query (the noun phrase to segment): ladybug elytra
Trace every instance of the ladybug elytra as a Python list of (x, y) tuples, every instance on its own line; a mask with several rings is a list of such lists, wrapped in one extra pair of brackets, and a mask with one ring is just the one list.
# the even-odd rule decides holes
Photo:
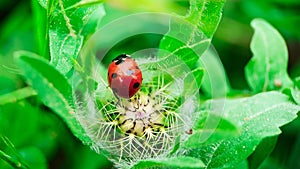
[(126, 54), (122, 54), (113, 59), (112, 62), (108, 68), (108, 77), (109, 87), (113, 90), (114, 94), (124, 98), (130, 98), (140, 89), (142, 82), (142, 73), (138, 65), (133, 58), (129, 57), (131, 56)]

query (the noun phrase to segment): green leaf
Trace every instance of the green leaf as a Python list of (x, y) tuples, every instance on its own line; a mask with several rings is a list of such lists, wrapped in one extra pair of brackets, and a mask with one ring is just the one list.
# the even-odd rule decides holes
[(198, 61), (198, 66), (204, 69), (203, 83), (202, 84), (201, 88), (206, 96), (212, 98), (223, 98), (229, 92), (231, 88), (229, 82), (226, 72), (218, 55), (213, 48), (208, 48), (202, 56)]
[(277, 30), (273, 28), (270, 24), (265, 21), (261, 19), (256, 19), (251, 22), (251, 26), (254, 28), (255, 32), (251, 42), (251, 48), (253, 56), (245, 68), (245, 72), (248, 83), (253, 91), (256, 92), (266, 91), (273, 90), (277, 90), (293, 86), (292, 85), (292, 82), (287, 72), (288, 57), (288, 53), (286, 45), (284, 40)]
[[(32, 32), (33, 27), (31, 15), (29, 11), (27, 1), (22, 2), (15, 4), (13, 8), (9, 9), (7, 14), (5, 18), (1, 23), (0, 35), (0, 64), (6, 67), (11, 68), (15, 66), (13, 66), (12, 57), (14, 50), (34, 50), (34, 42), (33, 38), (29, 32)], [(0, 70), (1, 74), (5, 74), (6, 71)], [(10, 77), (13, 73), (10, 73)]]
[[(298, 134), (297, 133), (297, 138), (295, 139), (295, 143), (294, 143), (291, 151), (289, 155), (287, 168), (299, 168), (300, 166), (299, 156), (300, 148), (300, 135)], [(298, 130), (299, 132), (299, 127)]]
[(94, 5), (100, 5), (98, 4), (103, 3), (103, 0), (86, 0), (84, 1), (79, 1), (70, 6), (65, 10), (67, 10), (75, 8), (84, 7), (88, 7)]
[(48, 1), (49, 5), (47, 9), (49, 18), (49, 40), (51, 59), (51, 63), (63, 74), (68, 73), (73, 67), (75, 61), (82, 47), (84, 42), (92, 33), (96, 31), (98, 24), (104, 15), (105, 13), (102, 4), (101, 0), (78, 1), (80, 0), (70, 1), (58, 0), (56, 1)]
[(16, 168), (25, 169), (29, 169), (29, 167), (27, 163), (25, 161), (20, 155), (17, 151), (14, 146), (10, 141), (9, 139), (1, 135), (0, 136), (0, 158), (2, 159), (11, 165), (12, 167)]
[(30, 87), (24, 87), (26, 88), (19, 89), (13, 92), (2, 95), (0, 95), (0, 105), (4, 105), (4, 104), (17, 102), (19, 100), (25, 99), (25, 98), (36, 95), (36, 92)]
[(250, 155), (248, 159), (249, 169), (257, 169), (268, 156), (270, 155), (274, 148), (276, 144), (277, 140), (277, 136), (272, 136), (274, 137), (268, 137), (263, 139), (260, 143), (255, 150), (253, 154)]
[[(189, 13), (187, 17), (172, 17), (171, 20), (169, 31), (163, 38), (160, 43), (160, 49), (164, 51), (162, 54), (161, 51), (158, 55), (161, 57), (166, 57), (174, 55), (178, 57), (184, 61), (191, 69), (194, 68), (199, 58), (209, 46), (213, 35), (218, 25), (221, 18), (222, 8), (224, 4), (223, 0), (210, 1), (208, 0), (190, 0), (191, 6)], [(165, 55), (165, 50), (169, 52), (169, 54)]]
[[(177, 74), (182, 76), (178, 78), (180, 79), (180, 78), (184, 79), (183, 83), (184, 87), (184, 90), (186, 94), (194, 95), (194, 94), (198, 93), (199, 90), (203, 80), (204, 70), (203, 68), (197, 68), (191, 71), (192, 72), (186, 72), (188, 73), (184, 74), (184, 70), (189, 68), (184, 68), (185, 65), (179, 69), (177, 70), (181, 71), (181, 73)], [(175, 70), (174, 72), (171, 73), (175, 73)]]
[[(276, 169), (274, 168), (279, 169), (285, 169), (289, 168), (287, 167), (281, 162), (274, 158), (270, 157), (266, 159), (259, 168), (260, 169)], [(293, 168), (296, 166), (291, 167)]]
[[(38, 54), (48, 59), (49, 57), (49, 52), (46, 52), (49, 50), (48, 45), (49, 47), (47, 34), (46, 29), (46, 27), (44, 26), (33, 26), (34, 32), (35, 43), (34, 44), (36, 50)], [(47, 14), (45, 9), (47, 1), (37, 0), (31, 0), (32, 13), (33, 23), (34, 21), (33, 25), (47, 25)]]
[(25, 101), (20, 101), (15, 103), (7, 104), (0, 106), (0, 133), (3, 135), (7, 136), (14, 144), (16, 147), (24, 146), (24, 143), (28, 143), (34, 141), (36, 137), (36, 133), (39, 126), (39, 118), (40, 112), (39, 112), (37, 107), (33, 107), (32, 105)]
[(249, 169), (247, 160), (243, 160), (243, 161), (231, 168), (234, 169)]
[[(182, 80), (183, 84), (182, 83), (183, 89), (184, 90), (178, 90), (174, 87), (170, 87), (170, 90), (173, 90), (174, 94), (188, 97), (187, 100), (192, 98), (190, 97), (198, 94), (200, 85), (201, 85), (202, 81), (203, 73), (203, 69), (201, 68), (195, 68), (195, 69), (191, 71), (185, 63), (180, 59), (176, 57), (163, 57), (165, 58), (160, 58), (156, 60), (145, 62), (147, 63), (142, 63), (140, 66), (144, 67), (149, 70), (152, 69), (157, 69), (161, 71), (162, 72), (168, 72), (169, 75), (171, 75), (171, 78), (164, 78), (165, 83), (170, 80), (178, 80), (178, 82)], [(150, 70), (149, 72), (145, 71), (144, 73), (150, 73), (142, 76), (147, 77), (144, 81), (150, 78), (151, 79), (153, 75)]]
[(84, 143), (89, 143), (90, 139), (86, 136), (84, 131), (76, 119), (76, 118), (72, 109), (73, 104), (72, 89), (66, 78), (61, 74), (51, 65), (47, 61), (32, 53), (24, 51), (15, 52), (15, 56), (17, 57), (17, 63), (23, 71), (26, 78), (28, 82), (36, 91), (41, 99), (45, 105), (49, 107), (61, 117), (67, 124), (70, 128), (74, 135), (81, 139)]
[(0, 158), (9, 163), (12, 167), (16, 168), (27, 169), (27, 168), (34, 169), (46, 169), (47, 167), (46, 157), (44, 155), (40, 150), (34, 147), (30, 147), (22, 148), (21, 150), (17, 151), (12, 143), (5, 137), (0, 135)]
[(295, 78), (294, 82), (296, 87), (299, 89), (300, 89), (300, 77), (296, 77), (298, 78)]
[[(198, 148), (207, 145), (222, 141), (223, 140), (232, 137), (238, 136), (239, 132), (239, 131), (238, 127), (233, 124), (229, 121), (220, 116), (219, 114), (211, 112), (199, 112), (200, 116), (196, 121), (194, 127), (193, 125), (192, 135), (183, 143), (183, 147), (188, 148)], [(216, 128), (207, 127), (205, 126), (208, 115), (209, 115), (211, 119), (214, 119), (219, 121), (219, 123)]]
[(189, 16), (185, 19), (197, 26), (197, 29), (202, 31), (208, 38), (212, 38), (213, 34), (214, 34), (221, 19), (222, 15), (222, 10), (225, 0), (212, 0), (214, 1), (206, 0), (190, 0), (190, 11)]
[(42, 151), (35, 147), (27, 147), (25, 148), (21, 148), (23, 149), (19, 150), (20, 156), (27, 162), (31, 169), (47, 169), (47, 161), (45, 156), (42, 152)]
[(299, 105), (300, 105), (300, 90), (298, 88), (294, 88), (290, 87), (292, 88), (287, 88), (283, 90), (283, 94), (284, 93), (290, 96), (293, 100), (293, 101)]
[[(46, 98), (45, 101), (49, 102), (48, 104), (56, 105), (54, 100), (51, 100), (50, 97), (51, 93), (47, 93), (46, 91), (40, 91), (36, 89), (48, 90), (46, 89), (49, 88), (53, 90), (58, 90), (53, 93), (53, 96), (60, 96), (56, 99), (62, 101), (64, 106), (58, 107), (57, 109), (64, 108), (62, 107), (70, 108), (69, 105), (72, 106), (73, 104), (72, 93), (72, 89), (66, 78), (58, 72), (48, 63), (48, 61), (43, 59), (39, 56), (33, 53), (25, 51), (19, 51), (14, 53), (17, 59), (17, 63), (24, 72), (24, 74), (28, 81), (32, 86), (37, 91), (39, 96), (43, 96)], [(37, 83), (37, 82), (41, 81), (41, 84)], [(51, 98), (55, 99), (55, 97)], [(57, 106), (52, 106), (55, 107)]]
[(179, 157), (177, 158), (172, 158), (160, 159), (146, 160), (140, 161), (131, 168), (136, 169), (146, 169), (150, 167), (153, 168), (153, 167), (158, 168), (196, 168), (194, 169), (204, 168), (205, 166), (201, 160), (195, 158), (189, 157)]
[(207, 166), (207, 168), (215, 168), (232, 167), (244, 160), (252, 153), (262, 140), (267, 137), (275, 136), (281, 133), (279, 127), (284, 125), (290, 122), (297, 117), (296, 115), (300, 108), (300, 107), (291, 103), (287, 96), (278, 92), (270, 92), (258, 94), (252, 97), (232, 100), (221, 100), (215, 100), (205, 103), (202, 107), (203, 110), (209, 110), (222, 113), (223, 117), (241, 126), (241, 134), (239, 137), (227, 139), (223, 141), (196, 149), (187, 149), (185, 155), (191, 156), (196, 158), (200, 158)]
[(197, 68), (192, 71), (193, 75), (194, 76), (198, 87), (200, 88), (201, 85), (203, 81), (204, 71), (206, 71), (202, 68), (199, 67)]
[[(76, 154), (72, 155), (74, 156), (72, 162), (72, 164), (70, 168), (75, 169), (94, 169), (109, 168), (110, 165), (111, 167), (111, 162), (102, 154), (98, 154), (89, 147), (85, 146), (80, 146), (82, 147), (76, 147)], [(71, 151), (75, 149), (71, 149), (70, 153), (72, 153)], [(79, 154), (81, 155), (78, 155)]]

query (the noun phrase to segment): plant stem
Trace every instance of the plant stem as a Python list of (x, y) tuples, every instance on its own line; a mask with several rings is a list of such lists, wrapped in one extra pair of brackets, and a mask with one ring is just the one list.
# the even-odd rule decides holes
[(5, 95), (0, 95), (0, 105), (4, 105), (4, 104), (17, 102), (19, 100), (25, 99), (25, 98), (37, 95), (37, 93), (30, 87), (25, 87), (21, 89), (19, 89), (10, 93), (4, 94)]

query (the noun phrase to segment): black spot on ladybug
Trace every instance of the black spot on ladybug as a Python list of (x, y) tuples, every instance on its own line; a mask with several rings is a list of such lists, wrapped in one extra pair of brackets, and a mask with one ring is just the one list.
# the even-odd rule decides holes
[(117, 77), (117, 73), (113, 73), (111, 76), (112, 78), (116, 78)]
[(137, 66), (134, 68), (139, 69), (139, 67)]
[(133, 74), (134, 73), (133, 70), (130, 69), (126, 71), (126, 75), (128, 75), (128, 76)]
[(134, 82), (133, 88), (135, 89), (139, 87), (140, 85), (139, 81), (138, 83), (137, 81), (135, 84)]

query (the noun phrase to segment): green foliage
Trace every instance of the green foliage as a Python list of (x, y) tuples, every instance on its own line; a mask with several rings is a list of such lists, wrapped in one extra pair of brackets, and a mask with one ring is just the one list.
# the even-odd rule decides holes
[[(263, 93), (247, 98), (223, 101), (224, 100), (214, 100), (202, 105), (202, 109), (206, 109), (212, 107), (212, 105), (224, 105), (222, 113), (222, 116), (236, 123), (241, 125), (241, 134), (237, 137), (228, 138), (215, 144), (205, 145), (203, 147), (194, 149), (188, 149), (186, 155), (201, 159), (208, 168), (213, 168), (234, 167), (247, 158), (255, 149), (264, 138), (277, 135), (281, 133), (279, 127), (295, 119), (300, 107), (292, 104), (287, 96), (277, 92), (270, 92), (266, 93)], [(213, 109), (212, 111), (217, 111)]]
[[(49, 57), (48, 49), (49, 49), (48, 45), (48, 41), (45, 41), (45, 39), (48, 39), (48, 33), (46, 33), (46, 28), (41, 28), (37, 26), (35, 26), (34, 29), (34, 38), (35, 38), (34, 42), (35, 48), (38, 54), (48, 59)], [(32, 15), (34, 24), (37, 25), (41, 24), (43, 25), (47, 25), (47, 13), (45, 9), (44, 9), (46, 6), (46, 2), (43, 3), (45, 3), (42, 7), (42, 1), (40, 1), (40, 4), (38, 0), (33, 0), (31, 1), (33, 16)]]
[[(289, 38), (295, 38), (299, 40), (300, 39), (300, 35), (295, 24), (300, 21), (300, 19), (297, 15), (299, 14), (297, 8), (293, 8), (296, 6), (300, 4), (299, 1), (295, 0), (289, 0), (285, 1), (281, 0), (269, 0), (263, 1), (257, 0), (254, 0), (250, 1), (243, 1), (241, 4), (242, 11), (247, 14), (248, 18), (250, 16), (254, 18), (258, 17), (263, 18), (269, 21), (274, 25)], [(285, 10), (279, 10), (283, 7), (287, 7), (286, 8)]]
[(48, 168), (47, 165), (46, 157), (45, 156), (41, 150), (35, 147), (29, 147), (21, 149), (20, 148), (19, 152), (23, 159), (30, 164), (30, 168), (35, 169), (46, 169)]
[(300, 105), (300, 78), (298, 77), (296, 78), (295, 78), (294, 82), (294, 86), (292, 87), (287, 88), (283, 90), (283, 94), (284, 93), (288, 95), (291, 96), (291, 97), (295, 103), (298, 103), (296, 104)]
[(0, 136), (1, 137), (0, 144), (1, 148), (0, 153), (0, 158), (8, 162), (12, 167), (17, 168), (26, 169), (30, 168), (28, 166), (20, 156), (16, 150), (14, 146), (6, 137), (2, 136)]
[(191, 0), (190, 3), (190, 9), (189, 14), (186, 19), (197, 27), (197, 29), (203, 32), (206, 37), (211, 38), (216, 30), (219, 23), (221, 19), (222, 13), (222, 9), (225, 1), (223, 0), (216, 0), (212, 1), (204, 0)]
[(199, 59), (199, 58), (209, 46), (212, 36), (216, 29), (220, 21), (221, 17), (222, 9), (224, 2), (223, 0), (209, 1), (203, 0), (205, 1), (190, 0), (190, 10), (188, 16), (184, 17), (174, 17), (171, 19), (170, 28), (169, 32), (166, 34), (160, 42), (160, 49), (167, 50), (171, 54), (175, 55), (183, 60), (192, 70)]
[(63, 74), (67, 74), (71, 70), (83, 44), (83, 43), (97, 28), (99, 22), (104, 15), (104, 11), (101, 0), (87, 1), (80, 1), (76, 0), (72, 1), (66, 1), (60, 0), (54, 1), (48, 1), (47, 11), (48, 21), (49, 38), (49, 42), (51, 58), (51, 63)]
[(204, 69), (199, 67), (195, 69), (192, 71), (192, 72), (195, 79), (198, 87), (200, 88), (201, 85), (203, 81), (204, 71)]
[(246, 75), (247, 80), (251, 88), (255, 92), (260, 92), (285, 88), (291, 86), (292, 82), (287, 73), (287, 65), (288, 53), (287, 48), (283, 39), (279, 33), (273, 27), (263, 20), (259, 19), (254, 19), (251, 24), (255, 31), (254, 35), (251, 42), (251, 49), (254, 55), (250, 62), (247, 65), (245, 69)]
[(4, 104), (16, 102), (16, 101), (24, 99), (28, 97), (36, 95), (36, 93), (33, 89), (29, 87), (25, 87), (25, 88), (20, 89), (16, 91), (6, 94), (0, 96), (0, 105), (4, 105)]
[(221, 98), (228, 94), (230, 91), (231, 87), (228, 80), (225, 70), (219, 58), (218, 59), (218, 54), (211, 48), (209, 48), (198, 61), (197, 65), (200, 67), (204, 68), (203, 82), (201, 87), (205, 96), (209, 97), (210, 98)]
[(275, 146), (277, 141), (277, 137), (275, 136), (271, 136), (273, 137), (268, 137), (264, 138), (256, 148), (252, 155), (248, 158), (249, 165), (249, 169), (253, 169), (258, 168), (265, 159), (270, 155), (273, 150)]
[[(201, 116), (196, 120), (195, 125), (192, 130), (193, 134), (184, 142), (183, 147), (188, 149), (191, 148), (198, 148), (218, 142), (221, 140), (228, 139), (232, 137), (240, 135), (238, 127), (233, 124), (229, 121), (218, 114), (213, 112), (205, 112), (206, 110), (203, 111), (198, 113)], [(217, 127), (209, 127), (205, 126), (208, 117), (209, 115), (211, 119), (219, 120)]]
[[(151, 11), (174, 11), (183, 15), (170, 14), (169, 31), (163, 35), (156, 36), (150, 35), (131, 37), (118, 44), (112, 49), (104, 45), (110, 40), (100, 37), (97, 41), (104, 44), (98, 52), (111, 50), (112, 54), (147, 48), (159, 48), (159, 62), (176, 75), (183, 80), (184, 89), (193, 89), (197, 85), (195, 93), (200, 89), (200, 101), (194, 104), (200, 104), (200, 110), (195, 110), (196, 117), (193, 122), (192, 127), (187, 133), (176, 140), (176, 144), (172, 151), (160, 157), (142, 160), (132, 164), (132, 168), (256, 168), (278, 168), (284, 165), (291, 168), (299, 166), (300, 134), (300, 121), (297, 115), (300, 109), (300, 77), (296, 78), (292, 81), (288, 72), (288, 49), (283, 38), (276, 29), (263, 19), (255, 19), (251, 22), (254, 32), (251, 42), (252, 57), (245, 68), (245, 76), (239, 78), (245, 78), (251, 90), (244, 86), (242, 91), (236, 90), (229, 84), (229, 80), (238, 83), (242, 81), (231, 79), (233, 72), (225, 73), (232, 68), (224, 68), (215, 51), (210, 46), (220, 22), (225, 0), (192, 0), (188, 2), (164, 3), (163, 8), (151, 9), (160, 6), (154, 0), (149, 6), (141, 8)], [(77, 0), (31, 0), (31, 6), (22, 1), (18, 4), (1, 1), (1, 10), (7, 18), (1, 21), (0, 56), (0, 168), (36, 168), (40, 169), (49, 168), (49, 164), (64, 156), (66, 160), (58, 168), (86, 168), (90, 169), (110, 166), (110, 164), (103, 156), (90, 151), (87, 146), (82, 146), (74, 136), (87, 145), (95, 146), (75, 116), (75, 86), (83, 80), (73, 70), (85, 72), (87, 80), (101, 92), (108, 86), (105, 82), (96, 81), (93, 76), (106, 77), (107, 63), (94, 63), (98, 60), (93, 55), (87, 56), (84, 65), (76, 61), (85, 43), (100, 27), (114, 21), (115, 17), (133, 13), (139, 5), (135, 0), (119, 8), (120, 3), (92, 0), (81, 1)], [(293, 12), (284, 15), (274, 7), (274, 3), (288, 7), (299, 4), (296, 0), (284, 1), (280, 0), (270, 1), (244, 0), (240, 10), (254, 13), (263, 17), (279, 26), (281, 19), (283, 25), (280, 30), (288, 37), (294, 35), (299, 40), (298, 29), (294, 26), (299, 20)], [(167, 23), (150, 24), (146, 18), (140, 25), (126, 25), (112, 29), (111, 34), (118, 29), (145, 27), (166, 28)], [(225, 34), (234, 43), (243, 43), (243, 39), (234, 37), (242, 33), (236, 32), (236, 22), (231, 21)], [(99, 75), (92, 75), (85, 71), (85, 67), (90, 67), (90, 71), (96, 67), (99, 71)], [(241, 49), (233, 48), (227, 53), (221, 51), (220, 55), (232, 55)], [(288, 145), (284, 144), (284, 148), (280, 147), (281, 137), (293, 142)], [(287, 151), (287, 160), (281, 160), (280, 153)], [(181, 62), (171, 65), (175, 54)], [(229, 63), (244, 65), (245, 64), (230, 58)], [(97, 99), (107, 99), (106, 93), (102, 93)], [(233, 12), (234, 16), (241, 17), (237, 13)], [(186, 70), (177, 69), (185, 66)], [(137, 43), (126, 43), (137, 40)], [(295, 68), (296, 76), (300, 75)], [(112, 39), (120, 38), (113, 35)], [(106, 13), (115, 16), (105, 16)], [(11, 55), (15, 56), (14, 63)], [(225, 17), (224, 21), (231, 20)], [(290, 151), (285, 150), (288, 146)], [(32, 13), (28, 12), (30, 7)]]
[(38, 56), (34, 54), (29, 52), (20, 51), (15, 53), (17, 60), (18, 64), (22, 69), (27, 80), (37, 92), (39, 96), (45, 105), (49, 107), (61, 117), (68, 125), (71, 128), (72, 132), (84, 142), (89, 144), (89, 137), (85, 136), (84, 131), (79, 124), (72, 109), (72, 107), (74, 104), (72, 93), (72, 89), (69, 83), (65, 77), (61, 74), (51, 65), (45, 60)]
[(291, 96), (291, 97), (295, 103), (298, 103), (296, 104), (300, 105), (300, 92), (298, 88), (296, 87), (294, 88), (290, 87), (292, 88), (288, 88), (283, 91), (285, 93), (290, 96)]
[[(205, 79), (203, 84), (207, 90), (211, 90), (211, 84), (215, 84), (224, 85), (224, 79), (219, 77), (213, 78), (220, 82), (215, 81), (211, 83), (207, 72), (204, 67), (201, 72), (193, 70), (204, 66), (200, 58), (209, 47), (213, 35), (221, 19), (222, 12), (222, 8), (224, 4), (224, 0), (210, 1), (201, 1), (191, 0), (189, 13), (185, 17), (181, 17), (177, 16), (171, 18), (169, 30), (165, 35), (160, 42), (159, 48), (164, 51), (158, 53), (158, 57), (171, 57), (176, 56), (184, 61), (190, 69), (194, 71), (194, 75), (197, 81), (199, 88), (202, 81), (202, 75)], [(224, 92), (220, 90), (214, 90), (219, 92), (213, 95), (223, 96), (227, 91), (227, 89)], [(220, 76), (224, 77), (223, 70), (222, 68), (220, 75), (218, 71), (217, 71)], [(210, 60), (215, 61), (212, 56)], [(227, 83), (225, 88), (227, 88), (229, 88)], [(216, 66), (217, 69), (221, 67)], [(212, 62), (206, 63), (208, 64)]]
[(149, 168), (149, 166), (159, 168), (167, 168), (165, 167), (174, 168), (202, 168), (206, 166), (198, 159), (190, 157), (177, 157), (179, 158), (158, 159), (160, 160), (154, 159), (156, 160), (149, 160), (141, 161), (134, 165), (133, 168), (134, 169), (138, 169)]
[[(33, 106), (26, 102), (21, 101), (13, 104), (7, 104), (3, 106), (1, 106), (1, 122), (0, 127), (1, 125), (0, 133), (9, 138), (13, 142), (15, 146), (19, 146), (23, 143), (28, 142), (34, 134), (38, 125), (38, 113), (37, 109), (33, 107)], [(10, 126), (12, 120), (14, 125)], [(24, 132), (24, 128), (26, 128), (26, 132)], [(24, 120), (26, 120), (26, 123), (24, 123)]]

